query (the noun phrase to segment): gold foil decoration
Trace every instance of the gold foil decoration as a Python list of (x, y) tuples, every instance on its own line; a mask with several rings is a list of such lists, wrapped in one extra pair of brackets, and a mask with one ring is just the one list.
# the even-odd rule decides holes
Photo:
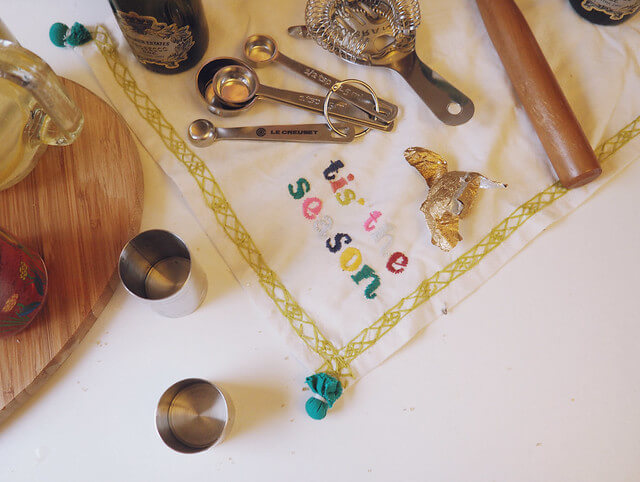
[(506, 184), (495, 182), (476, 172), (448, 171), (447, 162), (438, 154), (425, 148), (413, 147), (407, 149), (404, 154), (407, 162), (417, 169), (426, 181), (429, 188), (429, 192), (421, 208), (432, 236), (431, 243), (445, 251), (449, 251), (455, 247), (462, 238), (459, 232), (459, 220), (469, 214), (478, 193), (478, 189), (501, 188), (507, 188)]

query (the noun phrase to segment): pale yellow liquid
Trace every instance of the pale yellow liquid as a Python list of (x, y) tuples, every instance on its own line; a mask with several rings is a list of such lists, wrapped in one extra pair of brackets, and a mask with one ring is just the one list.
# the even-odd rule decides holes
[(39, 151), (44, 149), (38, 139), (44, 116), (38, 116), (32, 117), (31, 111), (35, 104), (33, 97), (24, 89), (4, 79), (0, 79), (0, 189), (6, 188), (16, 183), (28, 174), (35, 164)]

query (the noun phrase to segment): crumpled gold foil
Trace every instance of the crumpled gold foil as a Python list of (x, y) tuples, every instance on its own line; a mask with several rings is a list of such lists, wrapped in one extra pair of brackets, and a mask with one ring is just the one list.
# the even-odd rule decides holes
[(507, 188), (506, 184), (495, 182), (476, 172), (448, 171), (447, 162), (438, 154), (425, 148), (414, 147), (406, 149), (404, 154), (407, 162), (416, 168), (425, 179), (430, 190), (421, 208), (432, 236), (431, 243), (445, 251), (449, 251), (455, 247), (462, 238), (459, 232), (459, 220), (469, 214), (477, 195), (479, 189), (500, 188)]

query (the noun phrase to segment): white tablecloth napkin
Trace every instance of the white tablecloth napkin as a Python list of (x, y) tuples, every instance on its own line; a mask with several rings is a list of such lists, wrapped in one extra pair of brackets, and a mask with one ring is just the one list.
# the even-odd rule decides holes
[[(604, 175), (588, 186), (568, 192), (557, 186), (546, 156), (492, 46), (474, 3), (468, 0), (435, 0), (422, 3), (423, 22), (418, 31), (417, 51), (423, 60), (474, 100), (476, 111), (472, 121), (454, 128), (440, 123), (400, 76), (390, 70), (350, 65), (311, 42), (287, 37), (287, 27), (303, 22), (304, 2), (296, 0), (273, 2), (238, 0), (231, 2), (205, 1), (211, 41), (206, 57), (241, 56), (242, 41), (250, 34), (265, 33), (274, 37), (283, 53), (341, 78), (360, 78), (373, 85), (379, 95), (401, 106), (394, 133), (373, 132), (349, 145), (304, 144), (222, 141), (202, 150), (186, 144), (186, 127), (196, 118), (207, 117), (219, 126), (323, 122), (320, 116), (262, 100), (252, 110), (237, 118), (216, 118), (209, 114), (195, 88), (195, 69), (172, 76), (153, 74), (136, 62), (113, 19), (108, 19), (91, 44), (79, 48), (112, 102), (154, 158), (179, 187), (191, 209), (252, 299), (268, 311), (275, 327), (310, 370), (336, 373), (345, 385), (361, 377), (483, 283), (548, 225), (569, 213), (638, 156), (637, 117), (640, 113), (640, 77), (638, 20), (616, 27), (597, 27), (576, 16), (567, 0), (524, 0), (519, 3), (587, 135), (603, 161)], [(424, 179), (403, 159), (403, 151), (410, 146), (424, 146), (444, 155), (452, 170), (477, 171), (509, 185), (507, 190), (482, 191), (474, 212), (460, 224), (463, 241), (448, 254), (433, 246), (420, 207), (428, 191)], [(352, 263), (369, 266), (381, 280), (371, 300), (364, 295), (371, 278), (357, 284), (339, 263), (343, 252), (331, 253), (325, 242), (342, 232), (352, 237)], [(320, 94), (322, 89), (278, 66), (258, 70), (261, 83)], [(355, 202), (342, 206), (322, 172), (336, 159), (345, 164), (336, 178), (354, 176), (337, 194), (352, 190)], [(409, 259), (402, 273), (392, 273), (387, 267), (389, 257), (398, 251)], [(311, 207), (322, 205), (318, 223), (304, 216), (304, 202), (312, 198)], [(294, 199), (288, 188), (298, 189), (298, 179), (305, 179), (310, 188), (302, 199)], [(373, 211), (381, 214), (370, 232), (365, 226)], [(554, 273), (542, 273), (530, 283), (541, 283)], [(488, 306), (477, 317), (490, 316), (497, 306)]]

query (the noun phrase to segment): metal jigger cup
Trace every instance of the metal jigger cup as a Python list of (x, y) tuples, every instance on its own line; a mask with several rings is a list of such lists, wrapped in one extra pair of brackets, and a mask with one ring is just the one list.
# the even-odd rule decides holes
[(205, 380), (193, 378), (178, 382), (165, 391), (159, 400), (156, 412), (156, 425), (158, 433), (167, 446), (179, 452), (186, 453), (194, 453), (203, 451), (222, 442), (231, 430), (234, 417), (234, 409), (230, 399), (219, 387)]
[(166, 317), (180, 317), (188, 315), (197, 309), (205, 298), (207, 290), (207, 277), (203, 270), (193, 258), (185, 243), (175, 234), (162, 230), (149, 230), (139, 234), (129, 241), (122, 250), (119, 261), (119, 274), (123, 285), (130, 294), (147, 304), (156, 312)]

